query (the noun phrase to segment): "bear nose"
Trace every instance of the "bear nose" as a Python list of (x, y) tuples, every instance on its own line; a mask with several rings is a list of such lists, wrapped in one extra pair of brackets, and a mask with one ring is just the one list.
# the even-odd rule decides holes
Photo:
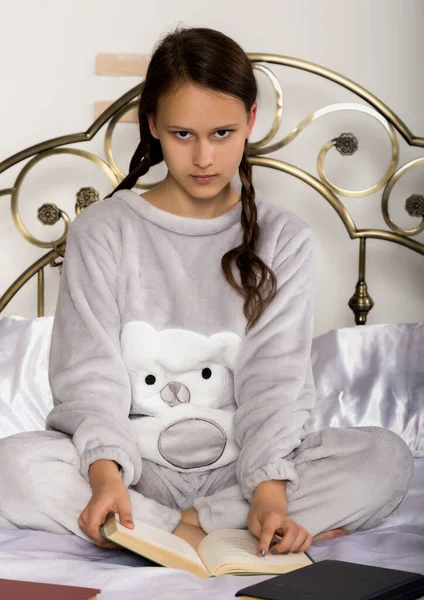
[(183, 384), (179, 382), (169, 382), (162, 390), (160, 394), (163, 401), (171, 407), (190, 402), (190, 392), (188, 388)]

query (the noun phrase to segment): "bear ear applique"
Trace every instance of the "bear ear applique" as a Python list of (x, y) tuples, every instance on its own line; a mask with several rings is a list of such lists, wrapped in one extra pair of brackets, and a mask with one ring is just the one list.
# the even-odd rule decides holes
[(165, 371), (177, 373), (196, 369), (201, 363), (214, 363), (234, 370), (235, 365), (242, 341), (241, 337), (234, 333), (226, 331), (219, 332), (208, 337), (197, 332), (184, 329), (165, 329), (157, 331), (148, 323), (141, 321), (133, 321), (124, 325), (121, 334), (121, 349), (123, 360), (128, 369), (137, 372), (153, 361), (159, 362)]
[(219, 347), (219, 352), (217, 352), (216, 362), (225, 366), (233, 371), (235, 366), (242, 342), (242, 338), (236, 334), (229, 332), (220, 332), (214, 335), (209, 339), (218, 341), (217, 347)]

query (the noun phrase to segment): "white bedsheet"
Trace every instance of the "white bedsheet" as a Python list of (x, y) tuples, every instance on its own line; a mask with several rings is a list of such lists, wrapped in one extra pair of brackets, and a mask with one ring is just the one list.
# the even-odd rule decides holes
[[(205, 580), (182, 571), (157, 567), (136, 567), (140, 564), (139, 557), (123, 551), (101, 549), (71, 534), (64, 535), (22, 530), (0, 530), (0, 577), (102, 588), (101, 600), (183, 600), (232, 599), (238, 589), (265, 579), (265, 577), (241, 577), (227, 576)], [(397, 510), (374, 529), (323, 542), (315, 542), (310, 549), (311, 556), (317, 561), (329, 558), (410, 571), (424, 574), (424, 458), (416, 458), (415, 471), (407, 497)]]

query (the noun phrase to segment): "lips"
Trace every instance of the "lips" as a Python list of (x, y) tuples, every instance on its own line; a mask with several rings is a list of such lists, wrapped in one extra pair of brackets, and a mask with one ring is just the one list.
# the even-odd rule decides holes
[(198, 183), (205, 183), (209, 182), (213, 180), (214, 175), (206, 176), (200, 176), (192, 175), (193, 179)]

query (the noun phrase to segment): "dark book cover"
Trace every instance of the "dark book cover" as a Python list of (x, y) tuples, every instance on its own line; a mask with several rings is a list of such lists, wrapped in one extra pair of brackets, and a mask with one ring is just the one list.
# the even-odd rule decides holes
[(424, 597), (424, 576), (418, 573), (404, 571), (333, 560), (323, 560), (298, 570), (272, 578), (254, 585), (244, 588), (237, 592), (236, 596), (259, 598), (265, 600), (414, 600)]
[(60, 585), (44, 583), (5, 579), (0, 579), (0, 600), (22, 600), (26, 599), (35, 600), (94, 600), (102, 590), (82, 587)]

